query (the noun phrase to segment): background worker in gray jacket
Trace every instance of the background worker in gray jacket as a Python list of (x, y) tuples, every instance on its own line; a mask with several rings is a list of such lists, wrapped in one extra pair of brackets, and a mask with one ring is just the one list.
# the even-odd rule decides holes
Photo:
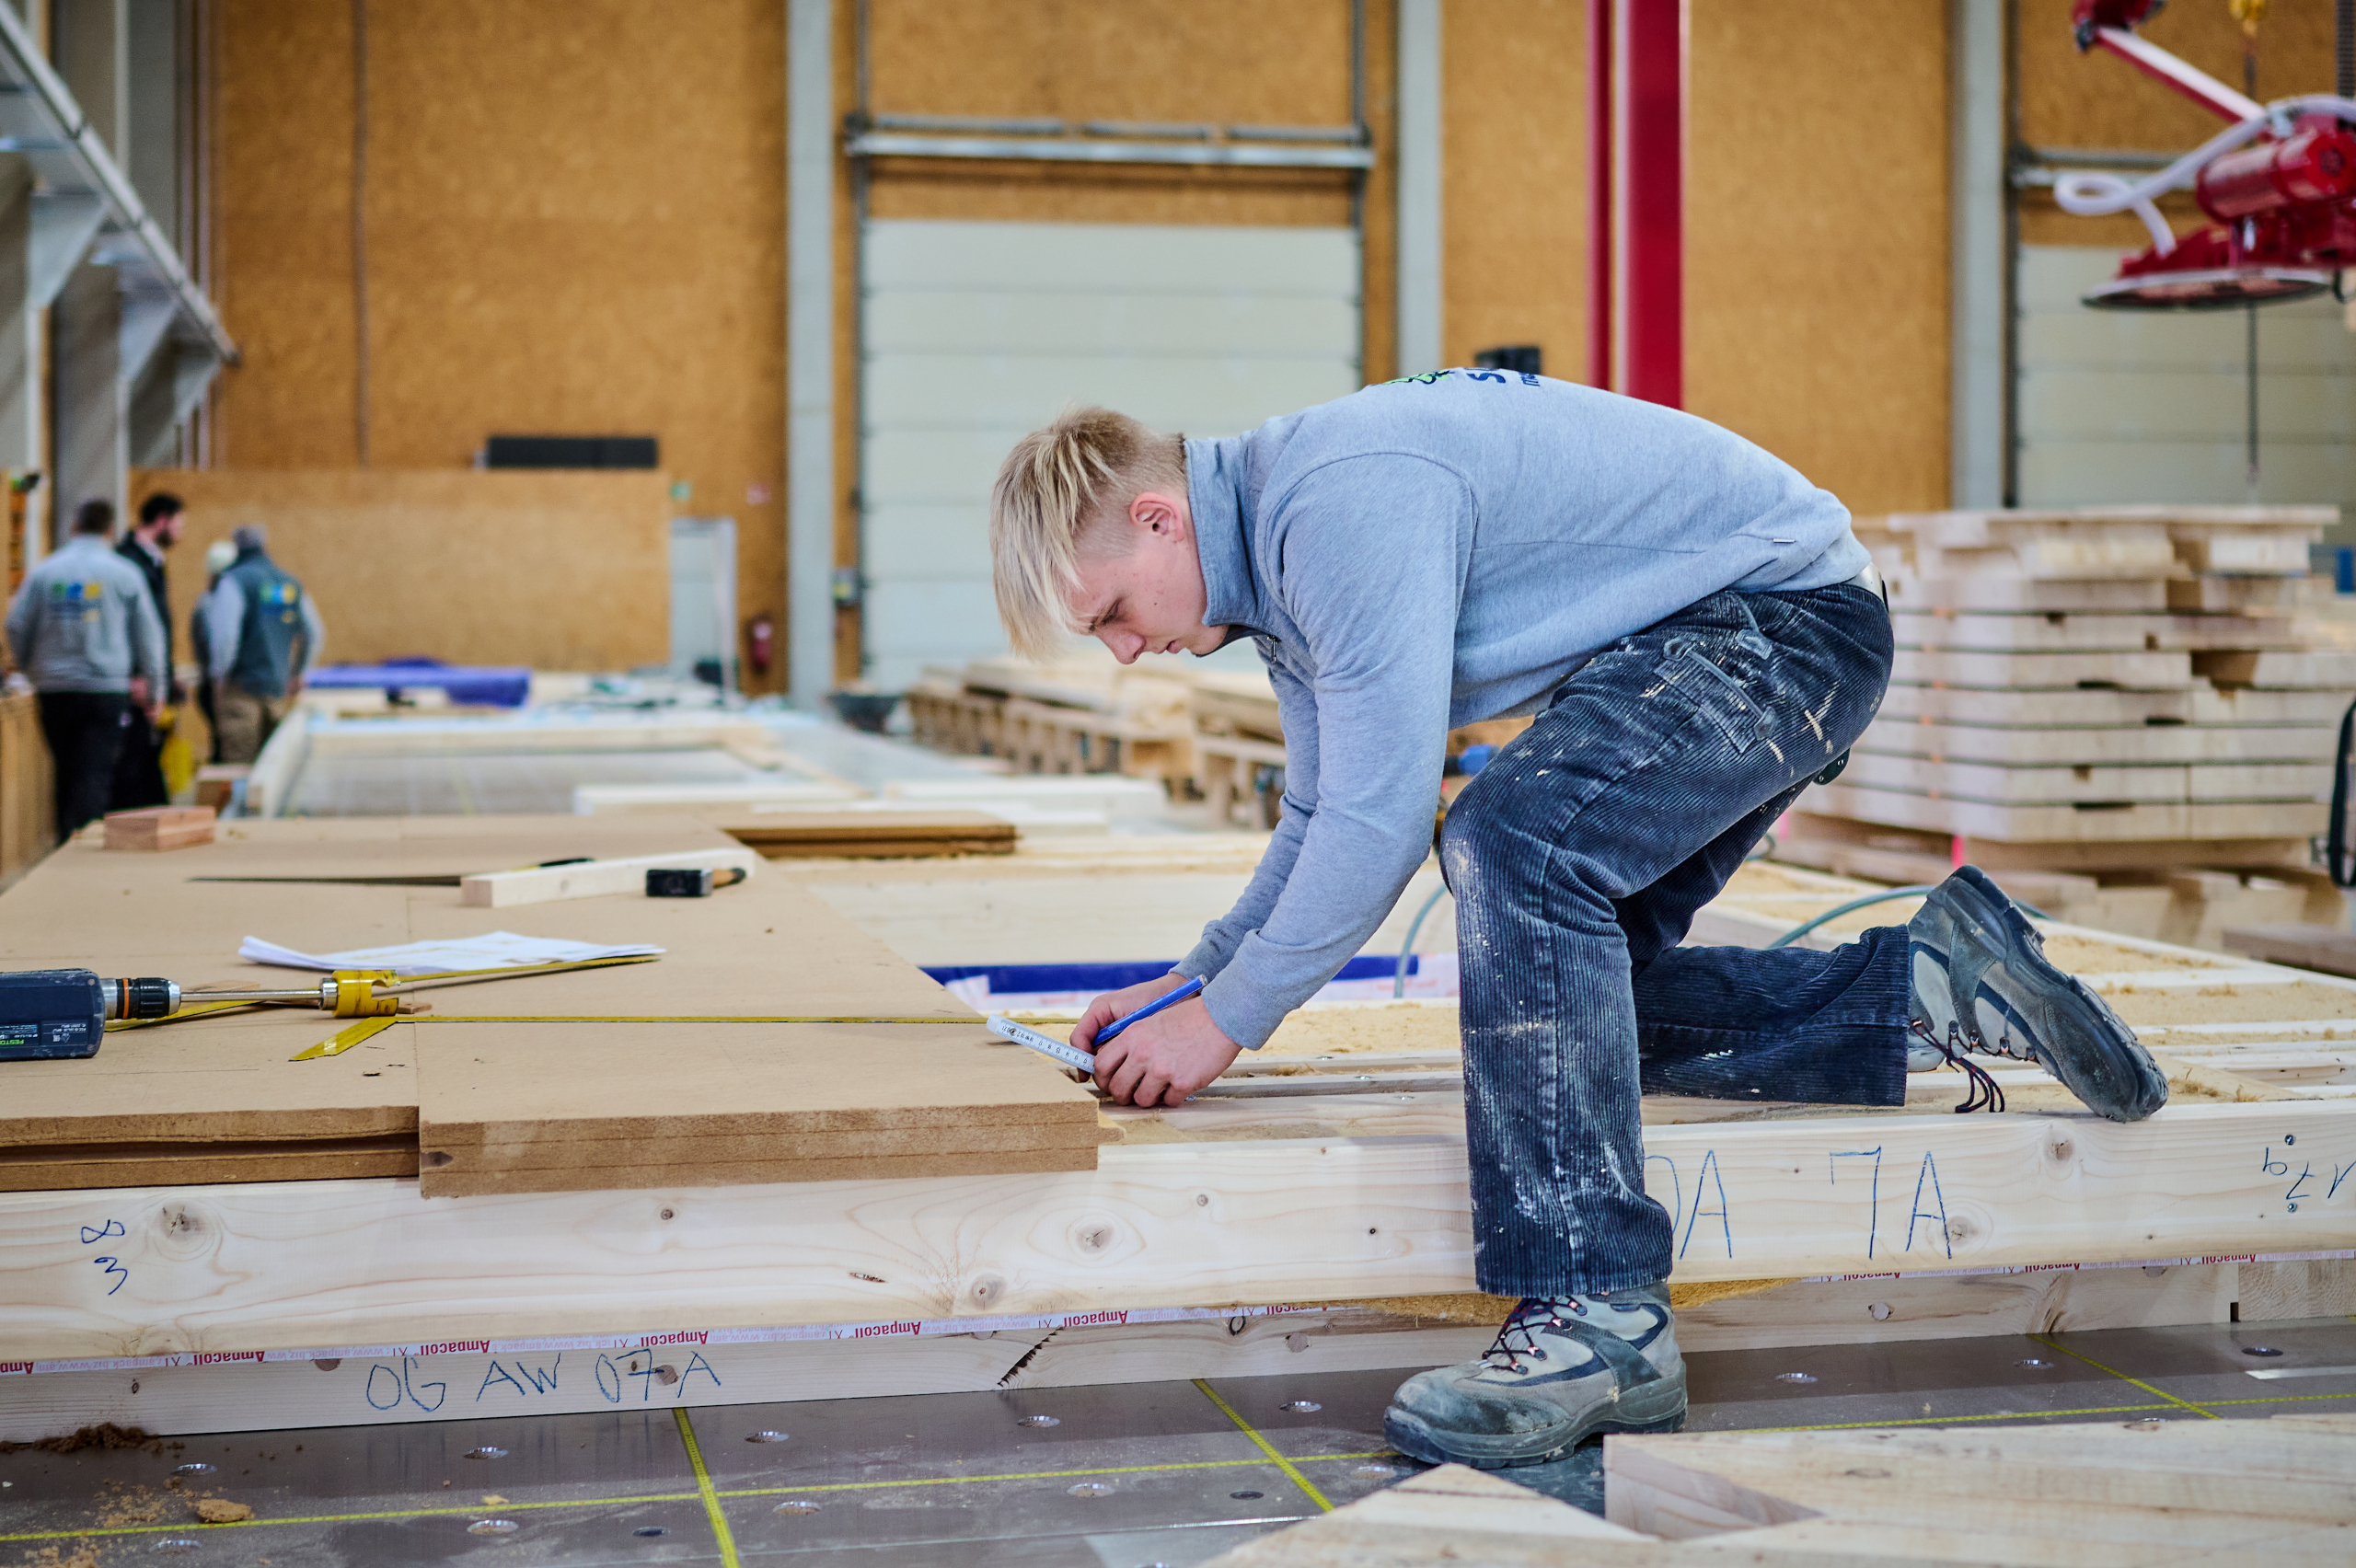
[(324, 625), (316, 605), (300, 582), (269, 559), (263, 526), (247, 524), (232, 532), (237, 556), (201, 604), (208, 648), (202, 651), (213, 683), (217, 754), (223, 763), (252, 763), (293, 704), (306, 671), (318, 660), (324, 644)]
[[(2035, 929), (1992, 882), (1964, 867), (1910, 921), (1831, 951), (1680, 947), (1691, 922), (1800, 790), (1843, 756), (1879, 703), (1893, 657), (1888, 611), (1840, 502), (1753, 444), (1687, 414), (1530, 374), (1451, 370), (1373, 387), (1228, 439), (1180, 441), (1104, 409), (1078, 409), (1017, 444), (994, 489), (990, 539), (1000, 612), (1019, 650), (1045, 652), (1071, 631), (1096, 636), (1123, 662), (1253, 638), (1278, 695), (1287, 756), (1281, 820), (1247, 890), (1169, 976), (1096, 999), (1071, 1035), (1088, 1048), (1103, 1024), (1198, 976), (1203, 993), (1131, 1027), (1096, 1054), (1096, 1080), (1121, 1101), (1176, 1104), (1260, 1043), (1370, 939), (1428, 851), (1448, 729), (1503, 714), (1536, 717), (1473, 778), (1447, 814), (1439, 859), (1457, 902), (1473, 1271), (1482, 1290), (1520, 1299), (1485, 1357), (1410, 1378), (1385, 1420), (1390, 1441), (1417, 1458), (1498, 1468), (1552, 1460), (1594, 1432), (1674, 1429), (1686, 1406), (1667, 1286), (1680, 1238), (1646, 1187), (1639, 1094), (1899, 1105), (1910, 1066), (1970, 1063), (1981, 1051), (2032, 1056), (2104, 1115), (2131, 1121), (2165, 1100), (2165, 1078), (2104, 1004), (2043, 959)], [(1711, 1242), (1737, 1258), (1754, 1215), (1715, 1194)]]
[(70, 541), (31, 568), (6, 615), (6, 632), (13, 659), (39, 693), (40, 715), (53, 766), (57, 831), (61, 841), (107, 810), (120, 752), (136, 710), (132, 694), (134, 681), (143, 682), (150, 718), (169, 683), (163, 628), (140, 570), (116, 554), (110, 541), (115, 509), (104, 500), (89, 500), (78, 508)]

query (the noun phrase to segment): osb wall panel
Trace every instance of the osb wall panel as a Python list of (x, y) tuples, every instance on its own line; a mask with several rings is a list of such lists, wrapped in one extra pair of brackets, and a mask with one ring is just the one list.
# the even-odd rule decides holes
[[(736, 518), (741, 614), (783, 613), (783, 8), (770, 0), (683, 0), (655, 7), (617, 0), (411, 0), (369, 7), (367, 86), (368, 462), (387, 469), (463, 468), (491, 432), (654, 433), (668, 471), (692, 487), (676, 513)], [(349, 0), (222, 0), (217, 21), (221, 86), (216, 151), (222, 309), (249, 357), (224, 384), (216, 461), (237, 469), (347, 467), (357, 462), (350, 205), (353, 59)]]
[(1757, 441), (1864, 513), (1943, 505), (1948, 488), (1947, 53), (1944, 7), (1874, 0), (1692, 0), (1685, 295), (1687, 408)]
[(662, 473), (348, 469), (145, 470), (133, 475), (133, 504), (156, 490), (170, 490), (188, 502), (188, 527), (174, 554), (179, 605), (191, 607), (201, 588), (204, 549), (244, 523), (267, 526), (271, 558), (306, 585), (326, 621), (329, 659), (353, 663), (422, 653), (448, 661), (598, 672), (668, 661), (668, 480)]
[(216, 0), (214, 16), (217, 86), (212, 128), (214, 171), (215, 267), (213, 294), (244, 361), (216, 383), (215, 461), (261, 467), (350, 466), (356, 461), (356, 366), (351, 208), (353, 98), (352, 6), (341, 0)]
[[(2021, 139), (2032, 146), (2175, 153), (2188, 151), (2223, 128), (2223, 121), (2106, 52), (2078, 52), (2073, 40), (2070, 0), (2020, 0), (2015, 41)], [(2272, 0), (2257, 34), (2257, 95), (2260, 102), (2301, 93), (2332, 91), (2333, 0)], [(2244, 87), (2244, 34), (2222, 0), (2178, 1), (2139, 29), (2140, 34), (2238, 90)], [(2142, 225), (2131, 214), (2088, 220), (2062, 212), (2044, 190), (2022, 193), (2020, 234), (2026, 244), (2116, 247), (2123, 252), (2140, 251), (2151, 243)], [(2163, 199), (2160, 209), (2180, 233), (2209, 223), (2189, 195)]]
[(1447, 6), (1443, 12), (1443, 328), (1446, 363), (1467, 364), (1481, 349), (1509, 344), (1537, 344), (1548, 375), (1583, 380), (1586, 348), (1586, 6), (1581, 0), (1486, 0), (1484, 4)]

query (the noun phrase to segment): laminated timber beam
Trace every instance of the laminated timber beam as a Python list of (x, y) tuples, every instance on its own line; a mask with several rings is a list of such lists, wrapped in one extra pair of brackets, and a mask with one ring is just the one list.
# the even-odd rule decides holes
[[(0, 1194), (0, 1357), (33, 1361), (403, 1344), (529, 1335), (598, 1334), (1317, 1301), (1464, 1291), (1472, 1286), (1465, 1148), (1461, 1136), (1245, 1140), (1106, 1147), (1096, 1171), (422, 1200), (413, 1181), (386, 1179)], [(1648, 1189), (1674, 1216), (1679, 1281), (1901, 1274), (2342, 1249), (2356, 1245), (2356, 1101), (2330, 1100), (2172, 1106), (2146, 1123), (2121, 1126), (2089, 1116), (1875, 1114), (1655, 1125), (1646, 1131)]]

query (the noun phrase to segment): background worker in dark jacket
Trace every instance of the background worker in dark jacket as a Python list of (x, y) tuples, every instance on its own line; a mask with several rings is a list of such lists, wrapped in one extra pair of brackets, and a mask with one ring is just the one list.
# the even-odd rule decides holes
[[(168, 803), (169, 795), (161, 763), (162, 746), (172, 721), (168, 713), (183, 701), (173, 655), (174, 627), (165, 557), (179, 538), (184, 521), (185, 505), (177, 495), (158, 491), (141, 503), (137, 523), (117, 547), (117, 552), (142, 573), (163, 632), (164, 688), (151, 696), (134, 683), (133, 717), (125, 731), (113, 783), (110, 810), (133, 810)], [(160, 721), (149, 719), (147, 709), (158, 704), (167, 713)]]
[(233, 532), (237, 557), (204, 601), (208, 666), (214, 681), (219, 757), (225, 763), (251, 763), (291, 707), (307, 668), (320, 657), (325, 629), (318, 610), (299, 582), (275, 564), (266, 553), (266, 532), (260, 525), (247, 525)]
[(150, 701), (167, 682), (163, 634), (143, 575), (109, 547), (116, 513), (108, 502), (92, 499), (77, 510), (72, 540), (30, 569), (6, 614), (6, 631), (13, 658), (39, 693), (40, 716), (53, 764), (57, 829), (61, 841), (106, 811), (124, 732), (135, 709), (132, 688), (143, 681)]

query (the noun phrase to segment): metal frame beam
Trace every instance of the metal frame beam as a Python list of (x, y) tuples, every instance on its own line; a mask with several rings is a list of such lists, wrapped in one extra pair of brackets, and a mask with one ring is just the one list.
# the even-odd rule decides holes
[(834, 7), (830, 0), (791, 0), (788, 27), (788, 407), (786, 639), (788, 688), (795, 703), (816, 711), (834, 684), (836, 614), (832, 590), (836, 521), (835, 276), (836, 127), (832, 85)]
[(1397, 370), (1402, 376), (1438, 370), (1445, 364), (1443, 248), (1442, 0), (1399, 0), (1397, 14)]

